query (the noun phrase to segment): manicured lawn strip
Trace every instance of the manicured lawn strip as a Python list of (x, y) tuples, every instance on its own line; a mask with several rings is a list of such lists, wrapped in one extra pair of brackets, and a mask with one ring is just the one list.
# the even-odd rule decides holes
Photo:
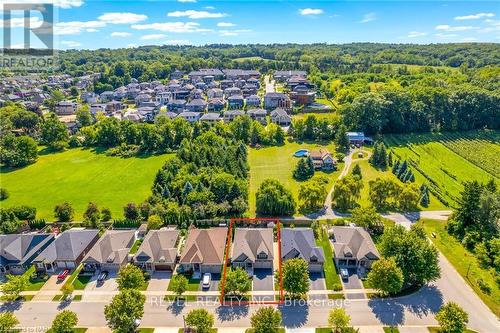
[[(254, 329), (250, 328), (249, 328), (245, 330), (245, 333), (253, 333), (254, 331)], [(279, 328), (278, 331), (278, 333), (285, 333), (286, 331), (286, 329), (284, 328)]]
[[(217, 333), (218, 329), (216, 328), (212, 328), (211, 331), (211, 333)], [(182, 333), (184, 332), (184, 329), (183, 328), (179, 328), (179, 331), (177, 332)]]
[(331, 328), (316, 328), (315, 331), (315, 333), (331, 333), (333, 332)]
[(155, 329), (156, 328), (139, 328), (138, 331), (140, 333), (153, 333)]
[(343, 288), (341, 282), (333, 260), (333, 254), (332, 256), (333, 251), (329, 240), (326, 231), (322, 229), (320, 238), (316, 240), (317, 245), (322, 247), (324, 254), (325, 258), (325, 262), (323, 266), (324, 270), (326, 285), (327, 290), (334, 290), (335, 287)]
[(399, 329), (396, 327), (383, 327), (384, 333), (399, 333)]
[(33, 264), (28, 270), (23, 273), (23, 277), (24, 276), (28, 278), (28, 284), (25, 289), (25, 291), (37, 291), (41, 289), (43, 285), (47, 282), (48, 278), (46, 279), (32, 279), (31, 276), (35, 271), (35, 267)]
[[(78, 327), (73, 329), (73, 333), (85, 333), (87, 330), (87, 328), (78, 328)], [(47, 333), (55, 333), (51, 330), (53, 329), (50, 329), (45, 332)]]
[(9, 198), (1, 202), (3, 207), (22, 205), (37, 207), (37, 218), (44, 218), (50, 221), (54, 219), (53, 212), (54, 206), (65, 201), (72, 203), (75, 213), (75, 220), (82, 220), (85, 209), (89, 202), (95, 202), (100, 208), (108, 207), (111, 211), (114, 218), (119, 218), (123, 216), (123, 206), (129, 202), (134, 202), (138, 203), (146, 199), (151, 194), (151, 187), (156, 173), (172, 154), (144, 157), (123, 158), (106, 156), (105, 152), (97, 153), (89, 149), (76, 148), (57, 153), (40, 155), (37, 162), (19, 169), (0, 168), (2, 187), (7, 188), (10, 194)]
[[(440, 327), (427, 327), (430, 333), (441, 333), (440, 329), (438, 328)], [(476, 331), (468, 329), (467, 329), (462, 333), (477, 333)]]
[[(255, 217), (256, 201), (255, 195), (261, 183), (266, 179), (271, 178), (280, 181), (286, 188), (290, 189), (296, 201), (298, 202), (298, 194), (301, 183), (295, 180), (292, 175), (293, 172), (299, 159), (293, 156), (294, 152), (300, 149), (316, 150), (322, 147), (327, 148), (332, 154), (336, 153), (334, 144), (319, 145), (306, 143), (286, 142), (283, 146), (259, 148), (250, 148), (248, 157), (250, 168), (249, 212), (250, 217)], [(316, 175), (324, 175), (328, 177), (329, 183), (325, 186), (329, 189), (336, 178), (337, 178), (340, 171), (330, 173), (316, 172)], [(343, 164), (339, 164), (338, 170), (342, 170)]]
[(25, 301), (31, 301), (34, 297), (36, 295), (23, 295), (25, 296), (21, 296), (21, 299)]
[(73, 285), (74, 289), (77, 290), (84, 290), (86, 286), (89, 282), (91, 280), (92, 276), (88, 275), (84, 275), (86, 276), (79, 276), (74, 280)]
[[(188, 277), (188, 285), (186, 291), (197, 291), (199, 290), (200, 280), (198, 279), (193, 279), (190, 277), (186, 276), (187, 279)], [(173, 291), (173, 290), (170, 283), (173, 280), (171, 279), (167, 288), (167, 291)]]
[(338, 293), (336, 294), (328, 294), (328, 299), (332, 300), (339, 299), (345, 299), (345, 295), (343, 294)]
[[(496, 282), (494, 273), (480, 267), (479, 263), (475, 256), (462, 246), (460, 242), (452, 236), (448, 234), (444, 228), (445, 222), (426, 219), (420, 222), (423, 226), (428, 236), (437, 247), (475, 292), (492, 311), (495, 315), (500, 316), (500, 288)], [(479, 287), (477, 281), (481, 280), (489, 285), (491, 289), (491, 293), (489, 295), (483, 292)], [(436, 238), (432, 237), (433, 231), (436, 235)]]
[(143, 240), (141, 239), (136, 239), (134, 243), (130, 250), (129, 254), (135, 254), (142, 243)]

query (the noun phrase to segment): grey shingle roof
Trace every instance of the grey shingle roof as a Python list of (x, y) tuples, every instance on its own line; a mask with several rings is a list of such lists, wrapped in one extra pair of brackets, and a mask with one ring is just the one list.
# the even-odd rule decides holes
[(179, 230), (169, 229), (163, 229), (159, 230), (153, 230), (149, 231), (137, 252), (135, 256), (135, 260), (142, 263), (146, 262), (157, 263), (175, 263), (177, 254), (177, 250), (176, 245), (179, 234)]
[(310, 259), (316, 257), (318, 263), (324, 263), (324, 254), (322, 248), (316, 246), (314, 238), (313, 230), (309, 228), (281, 228), (281, 255), (283, 259), (302, 258), (310, 263)]
[(108, 230), (104, 235), (92, 248), (86, 256), (83, 261), (91, 260), (100, 263), (114, 263), (121, 264), (125, 262), (128, 257), (128, 254), (132, 246), (135, 239), (135, 230)]
[(202, 229), (191, 229), (189, 232), (180, 261), (181, 264), (191, 263), (214, 264), (222, 264), (224, 257), (225, 242), (227, 234), (227, 228), (217, 227), (218, 228)]
[(232, 253), (232, 261), (242, 261), (247, 258), (254, 263), (259, 253), (265, 253), (268, 257), (266, 258), (271, 260), (274, 258), (273, 245), (273, 228), (238, 228), (235, 232)]
[(334, 239), (333, 243), (336, 257), (345, 258), (351, 257), (360, 260), (364, 258), (375, 260), (380, 258), (380, 255), (367, 231), (360, 227), (333, 226), (332, 228)]
[(33, 257), (39, 251), (45, 247), (48, 243), (52, 242), (54, 238), (54, 234), (40, 234), (18, 234), (0, 235), (0, 265), (17, 264), (22, 265)]
[(75, 261), (85, 249), (95, 238), (98, 234), (99, 230), (73, 230), (75, 229), (66, 231), (61, 234), (42, 252), (33, 261), (40, 261), (53, 262), (59, 260)]

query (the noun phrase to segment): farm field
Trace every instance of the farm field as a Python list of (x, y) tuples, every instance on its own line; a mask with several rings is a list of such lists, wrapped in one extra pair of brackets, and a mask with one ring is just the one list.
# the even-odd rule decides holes
[[(425, 219), (419, 222), (424, 228), (429, 238), (444, 256), (447, 258), (457, 271), (489, 308), (498, 316), (500, 315), (500, 289), (495, 279), (495, 275), (494, 271), (489, 271), (480, 267), (479, 263), (475, 256), (470, 252), (456, 239), (447, 233), (445, 229), (445, 222)], [(490, 286), (491, 290), (489, 294), (482, 292), (478, 284), (479, 279)], [(433, 231), (437, 237), (432, 237)]]
[[(354, 159), (349, 172), (350, 173), (356, 164), (359, 164), (362, 174), (363, 183), (364, 185), (361, 191), (361, 197), (358, 203), (362, 206), (369, 206), (371, 202), (370, 203), (369, 188), (369, 181), (374, 180), (377, 178), (388, 178), (393, 180), (397, 182), (400, 182), (394, 174), (390, 170), (384, 171), (378, 170), (370, 165), (367, 159), (362, 160)], [(430, 193), (430, 202), (428, 207), (424, 207), (418, 206), (422, 210), (439, 210), (446, 209), (446, 206), (442, 204), (439, 200)], [(416, 175), (416, 183), (421, 184), (425, 179), (419, 179)]]
[[(329, 144), (324, 146), (313, 144), (291, 142), (286, 142), (285, 145), (277, 147), (269, 147), (257, 149), (253, 148), (249, 148), (250, 181), (249, 200), (249, 211), (250, 217), (255, 217), (256, 201), (255, 196), (259, 186), (266, 178), (274, 178), (281, 182), (283, 185), (291, 190), (298, 204), (298, 193), (301, 182), (296, 181), (291, 175), (297, 163), (298, 159), (292, 154), (299, 149), (307, 149), (311, 150), (318, 149), (325, 146), (331, 153), (335, 153), (335, 144)], [(328, 174), (321, 172), (315, 173), (325, 175), (329, 178), (328, 188), (332, 185), (333, 181), (337, 178), (340, 171), (336, 171)], [(343, 165), (341, 163), (337, 169), (342, 169)]]
[(315, 116), (319, 121), (320, 119), (335, 120), (339, 118), (339, 117), (338, 113), (334, 112), (317, 113), (307, 112), (303, 112), (305, 113), (301, 113), (294, 115), (293, 114), (293, 119), (304, 119), (308, 117), (309, 116)]
[(95, 202), (101, 208), (106, 207), (110, 208), (114, 218), (122, 217), (124, 205), (130, 201), (139, 203), (147, 198), (156, 173), (170, 155), (128, 158), (111, 157), (85, 149), (71, 149), (60, 153), (41, 155), (36, 163), (23, 168), (14, 170), (1, 168), (1, 186), (9, 191), (10, 197), (2, 202), (2, 206), (29, 205), (37, 208), (37, 218), (44, 218), (52, 222), (54, 206), (64, 201), (71, 202), (75, 211), (75, 220), (81, 220), (83, 213), (89, 201)]
[(476, 132), (476, 136), (485, 138), (480, 140), (476, 137), (475, 141), (467, 139), (467, 134), (463, 135), (459, 134), (421, 134), (399, 135), (384, 135), (383, 140), (392, 149), (396, 156), (402, 159), (407, 159), (413, 170), (418, 183), (425, 181), (429, 186), (433, 194), (441, 196), (446, 203), (452, 207), (456, 204), (458, 198), (463, 188), (462, 182), (476, 180), (484, 183), (493, 178), (498, 179), (495, 175), (487, 171), (486, 168), (493, 170), (498, 167), (499, 162), (498, 153), (500, 149), (498, 142), (491, 139), (491, 132), (484, 133)]

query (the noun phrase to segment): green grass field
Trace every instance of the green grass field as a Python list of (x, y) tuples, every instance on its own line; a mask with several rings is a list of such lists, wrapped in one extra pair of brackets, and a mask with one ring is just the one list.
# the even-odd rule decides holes
[[(473, 289), (476, 293), (491, 310), (498, 316), (500, 316), (500, 288), (495, 279), (495, 275), (494, 271), (489, 271), (481, 268), (478, 261), (473, 254), (463, 247), (461, 243), (455, 238), (447, 233), (444, 228), (445, 222), (425, 219), (420, 222), (423, 226), (428, 236), (440, 251), (450, 262), (458, 272)], [(490, 294), (486, 294), (478, 287), (478, 281), (481, 280), (490, 286), (491, 290)], [(433, 231), (436, 235), (436, 238), (432, 237)]]
[(322, 247), (324, 254), (325, 258), (324, 267), (324, 271), (326, 286), (327, 290), (339, 290), (342, 288), (342, 284), (340, 278), (333, 260), (333, 252), (331, 244), (327, 234), (325, 230), (322, 230), (320, 238), (316, 240), (316, 244)]
[[(492, 172), (498, 168), (498, 155), (500, 147), (491, 137), (499, 137), (493, 132), (475, 132), (476, 143), (466, 139), (468, 134), (423, 134), (401, 135), (386, 135), (382, 138), (392, 149), (397, 156), (410, 162), (415, 175), (417, 183), (425, 182), (451, 206), (456, 205), (457, 200), (463, 188), (462, 181), (477, 180), (484, 183), (493, 178), (498, 179), (494, 174), (484, 169), (488, 168)], [(460, 144), (461, 137), (467, 143)], [(480, 141), (478, 137), (485, 137)], [(455, 148), (450, 149), (451, 145)]]
[[(250, 217), (255, 217), (256, 201), (255, 196), (259, 186), (266, 178), (273, 178), (278, 180), (286, 187), (290, 189), (293, 195), (298, 204), (298, 193), (301, 183), (295, 180), (292, 175), (293, 172), (299, 159), (293, 156), (294, 152), (300, 149), (307, 149), (311, 150), (318, 149), (325, 146), (315, 144), (310, 144), (304, 143), (300, 144), (295, 142), (287, 142), (285, 145), (277, 147), (269, 147), (257, 149), (253, 148), (249, 148), (250, 180), (249, 203), (249, 211)], [(329, 189), (333, 182), (338, 176), (339, 170), (332, 173), (315, 172), (318, 175), (326, 175), (330, 181), (327, 185)], [(325, 147), (333, 154), (335, 152), (334, 144), (330, 144)], [(343, 166), (341, 163), (337, 169), (341, 169)]]
[(38, 162), (23, 168), (13, 170), (1, 167), (1, 186), (9, 191), (10, 197), (2, 202), (2, 206), (29, 205), (37, 208), (37, 217), (53, 221), (53, 210), (55, 205), (65, 201), (72, 203), (75, 213), (75, 220), (81, 220), (83, 212), (90, 201), (95, 202), (100, 208), (107, 207), (111, 209), (114, 218), (121, 217), (123, 213), (123, 206), (127, 203), (132, 201), (138, 203), (146, 199), (149, 194), (156, 173), (170, 155), (128, 158), (111, 157), (83, 149), (71, 149), (64, 152), (39, 156)]

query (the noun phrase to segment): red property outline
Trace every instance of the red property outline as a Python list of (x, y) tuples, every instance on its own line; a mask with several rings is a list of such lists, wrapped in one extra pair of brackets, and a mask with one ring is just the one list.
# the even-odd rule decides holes
[[(222, 279), (221, 280), (221, 286), (220, 305), (230, 305), (228, 306), (239, 305), (264, 304), (267, 305), (280, 305), (284, 304), (283, 282), (282, 269), (281, 246), (281, 235), (280, 231), (281, 225), (279, 218), (231, 218), (227, 236), (225, 256)], [(269, 222), (275, 222), (277, 226), (277, 235), (279, 266), (278, 264), (279, 284), (279, 300), (269, 301), (225, 301), (225, 284), (227, 269), (230, 258), (230, 250), (232, 239), (232, 230), (235, 222), (258, 222), (264, 221)], [(273, 298), (275, 296), (273, 290)]]

